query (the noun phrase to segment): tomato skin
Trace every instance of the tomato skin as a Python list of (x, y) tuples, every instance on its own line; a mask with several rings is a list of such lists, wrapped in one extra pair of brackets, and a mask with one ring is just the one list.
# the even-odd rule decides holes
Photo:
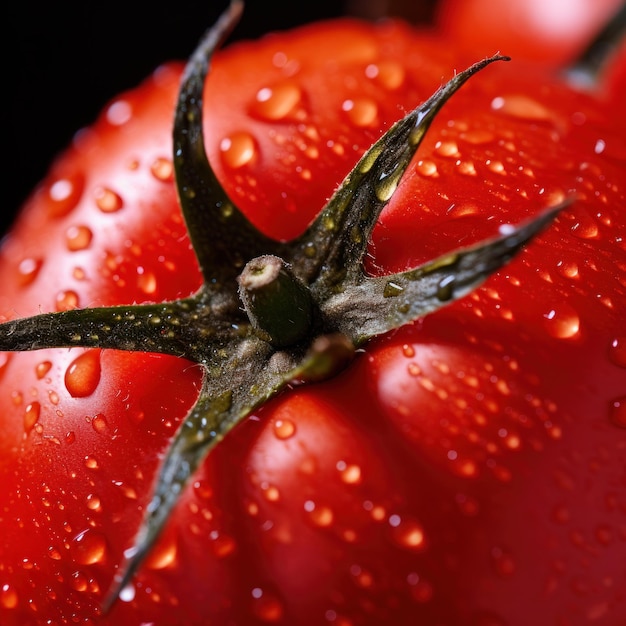
[[(1, 490), (0, 613), (2, 624), (329, 624), (348, 626), (376, 624), (617, 624), (626, 617), (625, 576), (626, 539), (624, 398), (626, 387), (623, 316), (626, 286), (623, 166), (625, 131), (610, 103), (568, 90), (543, 69), (526, 75), (503, 63), (480, 74), (445, 106), (373, 236), (371, 272), (404, 268), (494, 233), (501, 224), (520, 221), (575, 189), (580, 197), (551, 230), (474, 295), (369, 346), (346, 372), (326, 383), (289, 390), (243, 423), (212, 453), (184, 495), (162, 540), (108, 617), (99, 615), (102, 598), (139, 525), (161, 453), (196, 397), (200, 374), (194, 365), (171, 357), (67, 350), (0, 355)], [(218, 56), (205, 104), (209, 156), (233, 199), (269, 234), (287, 239), (303, 229), (359, 155), (385, 127), (432, 92), (444, 77), (473, 60), (433, 35), (392, 23), (374, 27), (342, 20), (232, 47)], [(53, 166), (0, 251), (0, 316), (17, 317), (57, 308), (171, 299), (192, 293), (201, 283), (176, 202), (169, 164), (171, 114), (181, 67), (168, 64), (136, 90), (120, 96)]]
[(577, 0), (566, 5), (538, 0), (522, 0), (503, 3), (496, 0), (443, 0), (438, 3), (436, 21), (439, 27), (460, 46), (472, 50), (479, 55), (492, 54), (497, 50), (506, 50), (508, 54), (519, 60), (525, 60), (559, 68), (575, 60), (578, 54), (591, 40), (621, 4), (620, 0)]

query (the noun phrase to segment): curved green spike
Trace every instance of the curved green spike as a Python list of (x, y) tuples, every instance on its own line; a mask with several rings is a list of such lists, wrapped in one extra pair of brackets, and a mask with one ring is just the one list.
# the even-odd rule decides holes
[(404, 272), (372, 278), (364, 276), (359, 283), (349, 286), (326, 301), (322, 306), (322, 312), (338, 321), (337, 331), (348, 336), (356, 347), (376, 336), (400, 327), (463, 297), (475, 289), (493, 273), (512, 259), (524, 245), (548, 226), (562, 210), (573, 202), (571, 198), (547, 210), (537, 217), (520, 225), (506, 228), (501, 236), (483, 241), (473, 246), (453, 251), (421, 266)]
[(215, 174), (206, 155), (203, 132), (203, 91), (210, 60), (214, 52), (234, 27), (242, 12), (243, 4), (240, 0), (233, 0), (214, 26), (207, 31), (188, 62), (182, 78), (174, 124), (174, 166), (179, 200), (192, 244), (207, 288), (233, 279), (249, 258), (265, 253), (278, 253), (281, 249), (279, 243), (261, 234), (249, 221), (228, 196)]
[[(293, 263), (294, 272), (302, 279), (311, 284), (321, 281), (328, 289), (341, 282), (353, 280), (362, 274), (361, 264), (366, 252), (371, 233), (383, 208), (391, 198), (417, 149), (436, 115), (452, 95), (476, 73), (495, 61), (508, 61), (509, 57), (495, 55), (478, 62), (456, 75), (438, 90), (426, 101), (390, 128), (362, 157), (318, 216), (301, 236), (288, 244), (294, 258)], [(344, 272), (337, 276), (330, 268), (343, 268)]]

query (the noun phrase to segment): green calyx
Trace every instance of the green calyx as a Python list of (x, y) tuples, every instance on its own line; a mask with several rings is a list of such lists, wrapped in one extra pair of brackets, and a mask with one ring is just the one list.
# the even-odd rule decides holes
[(203, 285), (195, 295), (174, 302), (65, 311), (0, 324), (0, 350), (11, 351), (78, 346), (161, 353), (183, 357), (203, 366), (204, 374), (199, 397), (175, 435), (157, 477), (152, 499), (134, 543), (105, 603), (106, 610), (139, 567), (165, 525), (186, 483), (213, 447), (240, 421), (293, 381), (320, 381), (333, 375), (348, 364), (357, 348), (372, 338), (409, 323), (469, 293), (512, 258), (536, 234), (547, 227), (566, 203), (549, 209), (530, 222), (507, 229), (505, 234), (470, 248), (459, 249), (415, 269), (381, 277), (366, 276), (363, 263), (371, 233), (384, 206), (388, 203), (436, 114), (449, 98), (472, 76), (502, 56), (488, 58), (459, 73), (418, 108), (399, 121), (368, 150), (306, 231), (295, 240), (280, 243), (258, 232), (227, 195), (214, 174), (205, 152), (202, 123), (202, 95), (210, 58), (237, 21), (243, 4), (235, 0), (200, 42), (183, 75), (174, 124), (174, 164), (180, 204), (203, 277)]

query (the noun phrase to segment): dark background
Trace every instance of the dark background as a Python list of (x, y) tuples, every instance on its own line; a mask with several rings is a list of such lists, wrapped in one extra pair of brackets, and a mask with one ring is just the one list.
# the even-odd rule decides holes
[[(76, 1), (33, 3), (24, 0), (10, 3), (3, 15), (3, 85), (2, 110), (3, 186), (0, 234), (5, 231), (19, 207), (33, 188), (44, 176), (53, 157), (68, 144), (76, 131), (92, 122), (107, 102), (120, 92), (138, 84), (160, 64), (171, 59), (186, 59), (204, 31), (227, 5), (227, 0), (181, 0), (163, 4), (113, 0), (102, 2)], [(414, 21), (428, 19), (433, 2), (429, 0), (326, 0), (280, 3), (280, 11), (274, 1), (248, 0), (242, 20), (229, 40), (256, 38), (271, 30), (280, 30), (317, 20), (351, 14), (373, 19), (384, 15), (403, 14)]]

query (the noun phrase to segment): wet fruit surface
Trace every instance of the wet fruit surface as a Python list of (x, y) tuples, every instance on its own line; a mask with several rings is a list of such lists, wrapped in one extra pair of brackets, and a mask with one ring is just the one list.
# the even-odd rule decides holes
[[(626, 132), (610, 100), (575, 92), (547, 73), (523, 74), (503, 65), (468, 85), (442, 110), (374, 231), (368, 270), (375, 275), (405, 269), (498, 232), (575, 192), (577, 199), (548, 232), (472, 296), (370, 345), (349, 369), (330, 382), (291, 390), (262, 408), (228, 436), (194, 477), (161, 540), (106, 618), (100, 604), (140, 522), (161, 455), (198, 393), (200, 368), (175, 357), (79, 349), (0, 355), (1, 476), (0, 613), (2, 624), (318, 624), (575, 625), (613, 626), (626, 618), (626, 532), (624, 303), (626, 299), (624, 158)], [(392, 22), (372, 27), (345, 21), (235, 46), (218, 56), (205, 96), (208, 154), (229, 194), (265, 233), (286, 240), (303, 230), (357, 159), (382, 131), (469, 61), (447, 43)], [(80, 134), (30, 199), (0, 253), (0, 315), (6, 319), (76, 307), (166, 300), (194, 293), (201, 280), (178, 207), (172, 175), (170, 126), (181, 68), (167, 64), (140, 87), (114, 100), (94, 127)]]

